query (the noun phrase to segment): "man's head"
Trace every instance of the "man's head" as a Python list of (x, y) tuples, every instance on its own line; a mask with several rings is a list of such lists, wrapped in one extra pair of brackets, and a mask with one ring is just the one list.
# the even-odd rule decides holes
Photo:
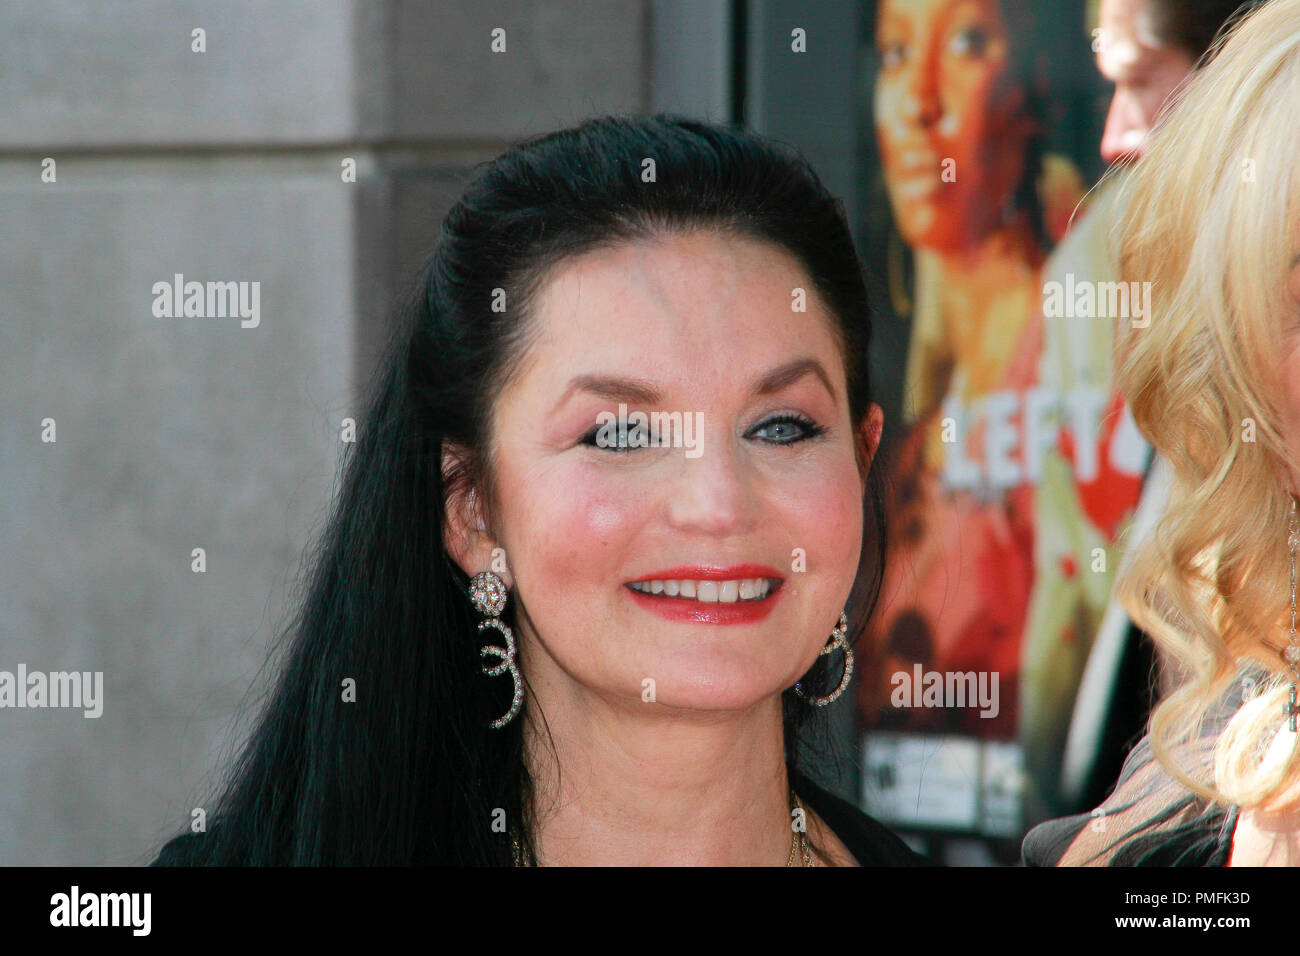
[(1215, 37), (1239, 7), (1257, 5), (1239, 0), (1101, 0), (1096, 61), (1101, 74), (1116, 85), (1099, 150), (1108, 163), (1140, 159), (1145, 151), (1146, 136), (1164, 102), (1210, 48)]

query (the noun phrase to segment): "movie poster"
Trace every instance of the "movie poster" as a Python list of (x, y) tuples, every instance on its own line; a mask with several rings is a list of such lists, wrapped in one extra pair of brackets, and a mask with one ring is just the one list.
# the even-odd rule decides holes
[(1076, 291), (1113, 277), (1106, 245), (1107, 191), (1089, 194), (1102, 165), (1096, 151), (1108, 93), (1093, 67), (1088, 4), (976, 0), (882, 0), (868, 9), (864, 45), (862, 180), (871, 271), (880, 279), (881, 331), (874, 362), (895, 404), (886, 409), (889, 547), (883, 590), (864, 649), (867, 660), (858, 689), (864, 758), (864, 800), (868, 811), (904, 830), (1003, 838), (1012, 845), (1030, 824), (1054, 811), (1054, 782), (1091, 641), (1109, 599), (1124, 530), (1138, 499), (1149, 453), (1111, 382), (1111, 317), (1095, 304), (1090, 314), (1071, 314)]

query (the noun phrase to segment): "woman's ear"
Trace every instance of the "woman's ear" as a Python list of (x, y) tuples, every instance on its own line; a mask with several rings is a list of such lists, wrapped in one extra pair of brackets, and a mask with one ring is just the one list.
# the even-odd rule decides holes
[(862, 464), (860, 477), (865, 495), (868, 475), (878, 452), (883, 430), (883, 413), (879, 405), (872, 403), (869, 407), (857, 436), (859, 455), (859, 460)]
[[(448, 553), (469, 578), (483, 571), (492, 569), (494, 551), (500, 546), (488, 531), (485, 506), (482, 497), (467, 476), (466, 456), (459, 450), (444, 445), (442, 457), (442, 473), (445, 496), (446, 521), (444, 531), (444, 545)], [(505, 580), (508, 588), (512, 582)]]

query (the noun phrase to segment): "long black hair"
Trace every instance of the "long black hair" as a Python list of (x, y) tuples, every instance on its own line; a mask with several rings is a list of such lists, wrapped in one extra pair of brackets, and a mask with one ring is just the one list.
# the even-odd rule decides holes
[[(310, 562), (301, 607), (284, 636), (283, 659), (271, 695), (210, 816), (207, 832), (174, 841), (190, 844), (180, 862), (222, 864), (504, 864), (513, 861), (509, 835), (492, 822), (526, 820), (530, 782), (524, 760), (523, 713), (500, 731), (488, 724), (508, 708), (511, 681), (482, 676), (477, 614), (467, 598), (467, 577), (443, 547), (447, 497), (471, 487), (491, 506), (492, 486), (485, 455), (492, 404), (526, 349), (529, 307), (550, 266), (576, 253), (622, 241), (703, 228), (768, 240), (795, 255), (837, 320), (853, 425), (862, 425), (870, 404), (867, 359), (871, 322), (868, 293), (844, 211), (795, 149), (742, 130), (662, 115), (648, 118), (600, 118), (520, 144), (479, 169), (450, 213), (390, 345), (344, 470), (341, 492)], [(872, 467), (863, 504), (864, 545), (850, 606), (852, 639), (860, 634), (880, 588), (884, 545), (880, 489)], [(798, 777), (796, 739), (813, 709), (788, 689), (783, 698), (787, 768)], [(838, 680), (823, 655), (803, 681), (809, 694), (825, 694)], [(458, 469), (443, 475), (442, 451), (459, 449)], [(503, 289), (509, 310), (492, 310)], [(502, 618), (514, 627), (513, 600)]]

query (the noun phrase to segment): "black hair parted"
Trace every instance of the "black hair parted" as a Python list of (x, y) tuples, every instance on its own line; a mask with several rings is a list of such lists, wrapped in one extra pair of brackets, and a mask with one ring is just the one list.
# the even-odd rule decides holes
[[(275, 683), (212, 811), (207, 833), (173, 839), (157, 862), (230, 865), (511, 865), (511, 831), (529, 848), (529, 780), (522, 730), (530, 705), (501, 731), (488, 725), (507, 708), (511, 683), (482, 676), (476, 613), (466, 595), (468, 579), (443, 546), (449, 496), (473, 487), (492, 514), (491, 429), (493, 403), (527, 350), (529, 306), (552, 266), (573, 255), (615, 243), (704, 229), (757, 238), (783, 247), (801, 263), (834, 318), (844, 357), (851, 421), (860, 427), (872, 402), (867, 363), (871, 318), (867, 287), (842, 205), (793, 148), (747, 131), (662, 114), (654, 117), (605, 117), (523, 142), (479, 168), (444, 221), (438, 243), (405, 307), (374, 383), (330, 518), (308, 559), (301, 603), (281, 639)], [(863, 506), (863, 555), (850, 606), (852, 640), (860, 636), (881, 586), (885, 533), (878, 469), (870, 468)], [(815, 711), (790, 689), (783, 696), (788, 768), (799, 774), (797, 738)], [(810, 694), (826, 694), (838, 680), (823, 655), (802, 682)], [(444, 475), (442, 453), (455, 449), (456, 467)], [(343, 701), (343, 681), (355, 680), (355, 701)], [(509, 308), (490, 308), (502, 289)], [(513, 599), (502, 618), (515, 627)]]

